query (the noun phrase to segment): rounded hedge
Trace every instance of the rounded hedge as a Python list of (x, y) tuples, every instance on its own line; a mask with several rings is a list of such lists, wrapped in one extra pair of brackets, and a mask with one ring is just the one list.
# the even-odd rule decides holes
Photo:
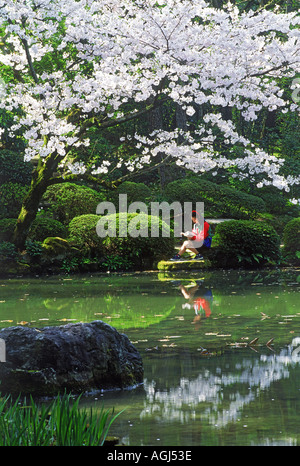
[[(175, 241), (172, 229), (158, 217), (153, 216), (142, 213), (134, 213), (132, 214), (113, 214), (106, 217), (108, 224), (116, 226), (116, 230), (111, 236), (109, 235), (103, 238), (104, 254), (108, 256), (120, 256), (130, 262), (136, 267), (150, 267), (162, 259), (166, 259), (174, 254)], [(151, 236), (151, 226), (157, 225), (157, 236)], [(126, 226), (123, 231), (127, 233), (127, 236), (120, 236), (120, 225)]]
[(286, 252), (295, 253), (300, 250), (300, 217), (296, 218), (295, 218), (288, 222), (284, 229), (283, 234), (284, 249)]
[(143, 202), (147, 204), (151, 198), (152, 192), (148, 186), (143, 183), (139, 183), (126, 181), (120, 185), (114, 190), (108, 193), (108, 200), (114, 203), (115, 207), (117, 208), (119, 204), (119, 194), (127, 194), (127, 203), (130, 204), (134, 202)]
[(102, 251), (102, 245), (103, 239), (97, 235), (96, 226), (98, 221), (100, 217), (95, 214), (88, 214), (84, 215), (81, 215), (73, 218), (68, 226), (69, 238), (69, 242), (74, 246), (82, 249), (84, 254), (90, 252), (97, 255), (101, 255)]
[(67, 182), (62, 184), (49, 186), (46, 191), (42, 199), (42, 203), (47, 209), (47, 213), (48, 213), (61, 222), (66, 225), (75, 217), (88, 214), (95, 214), (97, 206), (99, 203), (105, 200), (103, 194), (96, 191), (88, 187)]
[[(105, 264), (108, 259), (113, 262), (115, 260), (137, 267), (142, 267), (151, 266), (156, 262), (163, 258), (167, 258), (174, 254), (174, 242), (173, 231), (168, 229), (168, 227), (160, 218), (144, 214), (139, 214), (135, 213), (126, 215), (122, 214), (113, 214), (105, 216), (91, 215), (85, 215), (76, 217), (69, 223), (69, 240), (72, 245), (81, 249), (84, 255), (99, 256)], [(159, 237), (151, 237), (151, 224), (157, 221)], [(133, 234), (138, 234), (143, 227), (147, 228), (148, 236), (133, 236)], [(125, 235), (120, 237), (120, 227), (124, 229)], [(109, 227), (108, 234), (104, 231)], [(135, 233), (131, 234), (134, 229)], [(168, 236), (162, 237), (163, 234)]]
[(55, 236), (63, 238), (67, 238), (67, 228), (60, 222), (54, 219), (50, 218), (40, 215), (34, 220), (30, 228), (28, 235), (28, 239), (32, 241), (38, 241), (42, 242), (46, 238), (50, 236)]
[(217, 250), (217, 260), (220, 265), (233, 267), (240, 266), (259, 266), (267, 264), (276, 264), (280, 258), (280, 239), (273, 227), (257, 221), (245, 220), (233, 220), (229, 221), (225, 221), (217, 225), (216, 229), (216, 233), (213, 239), (213, 243)]
[(231, 187), (217, 184), (196, 177), (186, 179), (173, 181), (166, 186), (165, 192), (165, 196), (168, 202), (178, 201), (183, 204), (185, 202), (204, 202), (205, 215), (228, 218), (243, 219), (252, 219), (256, 217), (259, 212), (265, 212), (266, 208), (264, 201), (258, 197), (237, 190)]

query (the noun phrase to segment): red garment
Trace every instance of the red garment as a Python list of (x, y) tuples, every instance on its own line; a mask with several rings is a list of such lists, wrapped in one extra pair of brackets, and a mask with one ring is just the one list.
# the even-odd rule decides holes
[(197, 315), (200, 312), (198, 311), (204, 310), (206, 318), (207, 316), (208, 318), (211, 314), (210, 304), (209, 301), (204, 298), (201, 298), (201, 297), (194, 300), (194, 309)]
[(191, 231), (196, 233), (196, 235), (190, 239), (200, 241), (207, 238), (209, 234), (209, 230), (210, 226), (204, 219), (204, 227), (202, 231), (200, 231), (200, 226), (198, 223), (194, 224), (193, 230)]

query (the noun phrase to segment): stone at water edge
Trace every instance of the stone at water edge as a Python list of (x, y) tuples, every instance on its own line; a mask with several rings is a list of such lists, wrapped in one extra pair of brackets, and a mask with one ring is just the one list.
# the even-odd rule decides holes
[(104, 389), (125, 388), (141, 383), (143, 379), (143, 366), (142, 359), (138, 351), (130, 342), (128, 337), (102, 321), (94, 321), (90, 323), (74, 323), (66, 325), (40, 328), (22, 327), (10, 327), (0, 330), (0, 338), (5, 341), (6, 349), (6, 363), (0, 363), (0, 393), (6, 393), (17, 394), (21, 393), (42, 396), (54, 396), (59, 392), (65, 391), (75, 393)]
[(165, 261), (163, 260), (159, 262), (157, 266), (158, 270), (165, 271), (186, 270), (186, 271), (190, 270), (208, 269), (212, 267), (212, 266), (211, 262), (207, 259), (203, 260), (187, 260), (169, 261)]

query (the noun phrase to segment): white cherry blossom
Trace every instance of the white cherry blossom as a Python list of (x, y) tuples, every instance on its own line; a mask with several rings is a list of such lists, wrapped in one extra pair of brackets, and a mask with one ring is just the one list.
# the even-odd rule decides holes
[[(299, 112), (298, 102), (286, 101), (278, 79), (283, 76), (293, 78), (299, 71), (299, 16), (295, 13), (284, 14), (268, 11), (240, 13), (237, 7), (229, 4), (222, 9), (214, 9), (202, 0), (79, 0), (0, 0), (0, 26), (3, 31), (3, 43), (0, 48), (0, 73), (4, 79), (8, 69), (15, 75), (15, 82), (5, 82), (5, 95), (1, 96), (0, 107), (12, 112), (18, 111), (11, 134), (21, 130), (26, 141), (25, 160), (40, 158), (46, 162), (54, 154), (60, 158), (55, 167), (77, 174), (86, 171), (82, 163), (72, 163), (71, 148), (89, 144), (88, 129), (94, 121), (101, 127), (139, 114), (140, 109), (161, 100), (174, 102), (186, 112), (187, 121), (193, 118), (199, 106), (237, 107), (246, 121), (254, 121), (262, 109)], [(232, 121), (224, 120), (219, 112), (205, 114), (194, 132), (173, 130), (156, 132), (148, 137), (136, 136), (137, 150), (141, 154), (135, 160), (119, 162), (130, 171), (142, 168), (162, 153), (180, 165), (197, 172), (233, 167), (243, 176), (261, 174), (266, 178), (258, 185), (269, 184), (288, 190), (289, 186), (299, 182), (299, 177), (284, 177), (279, 174), (282, 161), (265, 153), (239, 134)], [(244, 148), (244, 157), (234, 158), (214, 153), (212, 128), (223, 135), (228, 154), (237, 145)], [(110, 168), (104, 160), (91, 172), (95, 175), (106, 174)], [(132, 105), (129, 113), (125, 106), (128, 101)], [(58, 59), (60, 64), (59, 72), (56, 65)]]

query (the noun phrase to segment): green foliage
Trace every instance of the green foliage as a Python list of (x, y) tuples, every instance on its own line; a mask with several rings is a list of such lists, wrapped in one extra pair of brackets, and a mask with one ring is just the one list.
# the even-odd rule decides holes
[(88, 214), (95, 214), (96, 212), (97, 205), (104, 200), (104, 195), (88, 187), (68, 182), (58, 185), (49, 186), (46, 191), (42, 199), (42, 204), (47, 205), (47, 213), (66, 225), (75, 217)]
[(283, 237), (284, 245), (285, 249), (290, 252), (295, 252), (300, 249), (300, 217), (298, 218), (292, 219), (292, 220), (288, 222), (284, 229)]
[(16, 224), (17, 220), (12, 218), (5, 218), (0, 220), (0, 241), (8, 241), (12, 239), (13, 234)]
[(17, 256), (18, 254), (15, 245), (9, 242), (5, 241), (4, 241), (0, 243), (0, 260), (13, 259), (15, 259)]
[(94, 214), (89, 214), (85, 215), (81, 215), (73, 218), (69, 224), (68, 228), (69, 234), (69, 240), (71, 244), (83, 250), (83, 253), (89, 253), (97, 255), (101, 254), (102, 248), (102, 239), (97, 235), (96, 228), (97, 223), (100, 217)]
[(127, 257), (123, 257), (119, 255), (114, 255), (116, 256), (109, 256), (105, 257), (101, 264), (101, 266), (109, 271), (118, 271), (123, 270), (121, 271), (127, 270), (132, 268), (133, 264)]
[(228, 186), (220, 185), (195, 177), (182, 180), (177, 180), (170, 183), (166, 186), (165, 193), (165, 197), (169, 202), (178, 201), (183, 204), (185, 202), (204, 202), (205, 215), (220, 217), (240, 219), (254, 219), (259, 212), (264, 212), (266, 208), (264, 201), (259, 198), (237, 190)]
[(286, 259), (291, 261), (293, 263), (298, 265), (300, 262), (300, 217), (291, 220), (285, 227), (283, 234), (284, 250), (284, 254)]
[(81, 260), (77, 257), (68, 257), (63, 260), (60, 268), (62, 272), (68, 274), (72, 273), (77, 272), (79, 271), (80, 261)]
[(31, 173), (33, 168), (31, 164), (27, 162), (24, 162), (22, 154), (9, 150), (3, 149), (0, 152), (0, 184), (8, 183), (9, 182), (13, 183), (17, 183), (21, 185), (29, 185), (31, 178)]
[(28, 239), (32, 241), (42, 241), (46, 238), (50, 236), (55, 236), (63, 238), (67, 238), (67, 228), (60, 222), (54, 219), (45, 217), (41, 215), (36, 217), (32, 224), (28, 234)]
[(9, 396), (0, 398), (0, 432), (1, 430), (0, 443), (1, 446), (102, 446), (104, 443), (112, 424), (121, 412), (115, 415), (113, 410), (105, 410), (103, 406), (99, 412), (95, 413), (92, 409), (88, 410), (79, 406), (81, 395), (74, 401), (71, 395), (64, 394), (63, 396), (57, 396), (54, 400), (47, 404), (38, 405), (32, 397), (28, 400), (14, 400)]
[(20, 212), (23, 200), (27, 192), (28, 187), (21, 184), (12, 182), (10, 182), (0, 185), (0, 218), (17, 218)]
[(272, 214), (279, 215), (284, 215), (299, 216), (300, 212), (299, 206), (293, 204), (287, 199), (292, 197), (290, 193), (288, 195), (274, 187), (270, 186), (266, 187), (260, 188), (255, 189), (255, 194), (261, 198), (265, 203), (267, 212)]
[(117, 208), (119, 204), (119, 194), (127, 194), (127, 200), (128, 204), (130, 204), (137, 201), (141, 202), (148, 203), (152, 195), (151, 189), (143, 183), (139, 183), (126, 181), (117, 187), (115, 190), (108, 193), (108, 200), (114, 203)]
[(241, 266), (261, 266), (267, 264), (275, 264), (279, 262), (280, 258), (280, 240), (274, 228), (261, 222), (246, 220), (232, 220), (223, 222), (217, 225), (216, 229), (216, 233), (213, 239), (213, 243), (216, 248), (216, 259), (219, 265), (230, 266), (234, 267)]
[(43, 254), (43, 250), (42, 243), (39, 241), (26, 241), (25, 245), (26, 251), (30, 258), (34, 260), (38, 260), (42, 255)]
[[(123, 217), (122, 214), (114, 214), (102, 217), (90, 214), (76, 217), (69, 223), (69, 240), (71, 244), (81, 250), (82, 256), (89, 257), (96, 257), (101, 258), (101, 267), (110, 270), (126, 270), (132, 267), (141, 267), (152, 266), (154, 263), (162, 258), (167, 257), (174, 252), (174, 239), (172, 235), (172, 230), (169, 232), (168, 226), (157, 217), (144, 214), (129, 214)], [(130, 234), (129, 227), (140, 231), (144, 225), (148, 230), (149, 237), (139, 236), (135, 237)], [(102, 219), (104, 226), (108, 231), (105, 237), (98, 236), (96, 229), (97, 223)], [(150, 237), (151, 231), (151, 223), (155, 221), (158, 223), (160, 237)], [(127, 232), (127, 236), (119, 236), (120, 228), (120, 219), (127, 223), (122, 224)], [(170, 237), (162, 237), (162, 231), (166, 235)], [(132, 221), (136, 221), (136, 226), (133, 226)]]
[[(109, 235), (103, 238), (103, 245), (104, 249), (103, 253), (105, 257), (114, 257), (118, 262), (121, 258), (136, 267), (150, 267), (160, 260), (168, 257), (174, 253), (174, 239), (173, 232), (159, 217), (143, 214), (129, 214), (127, 215), (117, 214), (107, 216), (108, 225), (116, 225), (116, 235)], [(130, 232), (132, 232), (131, 228), (134, 230), (148, 231), (148, 236), (138, 236), (134, 237)], [(159, 236), (155, 237), (151, 236), (151, 225), (157, 224), (159, 228)], [(126, 228), (126, 219), (127, 221), (127, 236), (119, 236), (121, 226)]]
[(265, 201), (267, 211), (272, 214), (281, 214), (284, 212), (286, 204), (286, 200), (276, 188), (274, 190), (270, 189), (266, 189), (262, 188), (260, 194), (261, 198)]

